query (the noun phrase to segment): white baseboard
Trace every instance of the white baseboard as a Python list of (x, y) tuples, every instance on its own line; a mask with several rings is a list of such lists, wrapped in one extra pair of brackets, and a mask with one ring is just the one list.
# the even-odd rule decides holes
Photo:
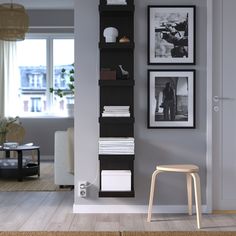
[[(137, 213), (135, 214), (142, 213), (147, 213), (148, 209), (148, 205), (84, 205), (74, 204), (73, 207), (73, 213), (122, 213)], [(160, 206), (153, 206), (152, 212), (155, 213), (187, 213), (188, 209), (187, 205), (162, 205)], [(206, 205), (202, 205), (202, 211), (203, 213), (207, 213), (207, 207)], [(195, 212), (195, 207), (193, 207), (193, 212)]]

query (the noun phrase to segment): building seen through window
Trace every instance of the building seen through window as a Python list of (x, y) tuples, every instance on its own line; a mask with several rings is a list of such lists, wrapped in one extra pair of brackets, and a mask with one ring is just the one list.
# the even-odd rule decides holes
[[(38, 39), (27, 39), (18, 43), (17, 47), (19, 80), (20, 80), (19, 96), (20, 100), (20, 111), (22, 116), (41, 115), (66, 115), (66, 104), (74, 102), (74, 96), (68, 88), (69, 76), (62, 75), (62, 69), (68, 71), (73, 68), (74, 58), (74, 40), (71, 38), (55, 38), (51, 36)], [(50, 87), (63, 90), (65, 96), (61, 97), (49, 92)]]

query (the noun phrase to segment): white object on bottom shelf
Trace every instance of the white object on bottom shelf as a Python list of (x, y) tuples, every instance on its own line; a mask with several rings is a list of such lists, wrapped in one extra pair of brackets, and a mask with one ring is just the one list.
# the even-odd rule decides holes
[(131, 171), (129, 170), (102, 170), (101, 173), (101, 191), (131, 191)]

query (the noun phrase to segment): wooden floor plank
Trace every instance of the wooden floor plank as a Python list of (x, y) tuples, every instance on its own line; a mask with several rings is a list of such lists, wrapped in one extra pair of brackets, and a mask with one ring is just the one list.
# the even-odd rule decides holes
[(10, 212), (3, 222), (0, 222), (0, 229), (4, 231), (7, 230), (14, 230), (18, 231), (19, 229), (24, 223), (33, 213), (45, 198), (46, 196), (47, 198), (48, 193), (42, 192), (28, 192), (24, 193), (17, 193), (18, 197), (21, 201), (20, 203), (18, 202), (16, 207), (11, 211)]
[(0, 195), (2, 199), (3, 198), (0, 203), (0, 222), (2, 222), (7, 218), (9, 218), (9, 216), (14, 209), (16, 208), (23, 202), (27, 199), (27, 197), (26, 195), (19, 192), (9, 192), (5, 193), (1, 193)]
[(119, 214), (97, 214), (96, 216), (95, 229), (93, 230), (98, 231), (119, 231), (119, 227), (120, 223), (119, 224), (120, 218)]
[(95, 230), (96, 218), (97, 217), (96, 214), (74, 214), (74, 218), (70, 227), (70, 231), (93, 231)]
[(142, 214), (120, 214), (120, 231), (140, 231), (144, 229), (144, 224)]
[(168, 222), (168, 215), (166, 214), (153, 214), (152, 216), (152, 220), (149, 224), (149, 222), (147, 222), (147, 214), (143, 214), (144, 230), (145, 231), (169, 231), (170, 229)]
[(35, 211), (29, 218), (21, 227), (19, 230), (22, 231), (39, 231), (45, 228), (50, 220), (54, 218), (55, 213), (57, 209), (62, 202), (65, 197), (65, 192), (61, 193), (57, 192), (50, 192), (47, 197), (41, 203)]
[(51, 218), (47, 225), (43, 230), (50, 231), (69, 231), (70, 226), (72, 223), (74, 215), (73, 212), (73, 208), (74, 196), (73, 191), (68, 191), (70, 192), (64, 192), (64, 197), (60, 204), (56, 209), (55, 213), (54, 214)]
[(212, 215), (212, 220), (214, 223), (215, 228), (219, 228), (219, 231), (236, 231), (236, 220), (233, 216), (232, 214), (226, 214), (228, 215), (222, 214), (223, 215), (215, 214), (217, 215)]
[[(67, 192), (0, 192), (0, 231), (193, 231), (197, 230), (196, 223), (196, 215), (190, 216), (186, 214), (153, 214), (152, 221), (151, 223), (146, 222), (147, 214), (73, 214), (72, 209), (74, 201), (74, 194), (72, 190)], [(202, 231), (236, 231), (236, 214), (203, 214), (202, 221)]]

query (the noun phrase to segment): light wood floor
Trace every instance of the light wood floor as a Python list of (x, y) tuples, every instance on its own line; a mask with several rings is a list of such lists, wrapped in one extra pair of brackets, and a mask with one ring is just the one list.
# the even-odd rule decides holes
[[(0, 192), (0, 231), (134, 231), (192, 231), (197, 230), (196, 225), (196, 220), (195, 216), (190, 216), (183, 214), (171, 214), (153, 215), (154, 220), (150, 223), (146, 222), (146, 214), (72, 214), (73, 197), (73, 191), (68, 192)], [(203, 230), (220, 231), (236, 231), (236, 214), (223, 215), (217, 214), (215, 215), (203, 215)]]

